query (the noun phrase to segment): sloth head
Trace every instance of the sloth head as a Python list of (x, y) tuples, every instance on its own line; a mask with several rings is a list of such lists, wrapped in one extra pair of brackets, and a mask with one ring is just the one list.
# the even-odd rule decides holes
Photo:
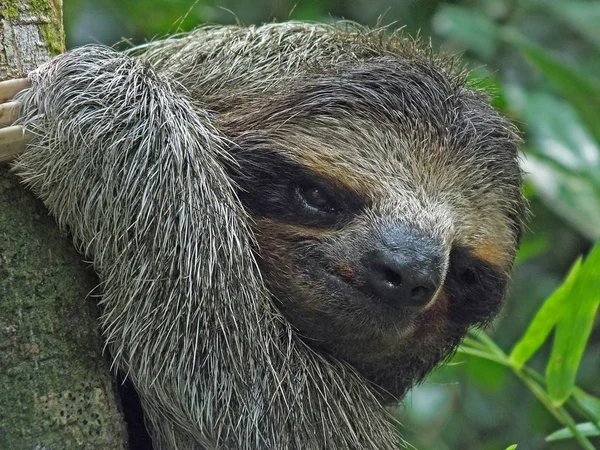
[(517, 136), (509, 123), (488, 106), (485, 96), (466, 85), (462, 76), (451, 76), (426, 58), (411, 60), (399, 57), (376, 57), (336, 67), (332, 72), (294, 81), (266, 98), (245, 98), (233, 103), (247, 105), (224, 112), (220, 124), (232, 140), (235, 163), (231, 170), (242, 204), (249, 213), (256, 238), (258, 264), (279, 309), (309, 345), (334, 358), (348, 362), (385, 393), (397, 398), (453, 350), (470, 326), (486, 324), (499, 311), (521, 232), (524, 208), (520, 190), (521, 176), (517, 161)]
[(16, 169), (91, 256), (103, 277), (103, 332), (119, 366), (125, 369), (137, 388), (159, 448), (397, 448), (398, 438), (381, 404), (401, 396), (454, 349), (469, 327), (488, 323), (499, 309), (518, 244), (524, 211), (514, 129), (444, 60), (409, 39), (385, 35), (383, 30), (341, 29), (336, 26), (289, 23), (250, 27), (207, 27), (184, 36), (143, 46), (141, 61), (100, 47), (82, 48), (59, 57), (32, 76), (32, 89), (23, 95), (24, 123), (36, 140), (19, 160)]

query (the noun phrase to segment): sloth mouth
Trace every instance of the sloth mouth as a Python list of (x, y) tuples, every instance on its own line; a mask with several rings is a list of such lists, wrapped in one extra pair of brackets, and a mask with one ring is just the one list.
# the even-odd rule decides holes
[(274, 288), (273, 294), (280, 300), (280, 308), (305, 336), (320, 342), (343, 342), (365, 347), (384, 339), (390, 346), (399, 345), (412, 330), (418, 334), (419, 338), (429, 340), (451, 329), (454, 334), (473, 325), (486, 325), (498, 311), (501, 305), (506, 278), (496, 269), (473, 257), (468, 249), (454, 248), (450, 253), (449, 263), (440, 284), (428, 303), (415, 307), (410, 300), (400, 296), (393, 300), (379, 298), (369, 284), (365, 282), (367, 269), (344, 258), (331, 259), (318, 252), (304, 253), (301, 263), (304, 275), (302, 284), (289, 283), (289, 279), (281, 280)]
[(391, 304), (370, 293), (364, 284), (354, 276), (346, 273), (342, 273), (329, 266), (325, 266), (322, 270), (323, 277), (326, 281), (331, 292), (335, 292), (337, 297), (344, 301), (346, 309), (377, 316), (379, 324), (383, 318), (383, 321), (397, 328), (399, 320), (412, 318), (419, 312), (409, 306), (403, 307), (401, 298), (397, 303)]
[[(391, 303), (375, 296), (352, 270), (339, 270), (332, 265), (324, 264), (317, 269), (321, 278), (325, 281), (327, 291), (334, 296), (334, 302), (343, 310), (361, 315), (358, 319), (364, 322), (369, 319), (383, 328), (390, 327), (397, 329), (429, 315), (427, 311), (433, 308), (444, 310), (448, 320), (458, 325), (485, 325), (498, 311), (502, 302), (503, 290), (506, 280), (493, 270), (480, 264), (466, 268), (461, 264), (451, 264), (446, 273), (443, 282), (437, 289), (431, 300), (421, 308), (415, 308), (408, 299), (398, 298), (396, 302)], [(441, 299), (443, 304), (436, 307)]]

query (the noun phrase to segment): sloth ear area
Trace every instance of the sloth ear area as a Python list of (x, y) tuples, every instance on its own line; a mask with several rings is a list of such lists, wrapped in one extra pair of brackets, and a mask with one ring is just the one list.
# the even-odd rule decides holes
[(0, 82), (0, 163), (11, 160), (24, 151), (26, 145), (30, 138), (25, 132), (22, 127), (14, 124), (20, 118), (20, 111), (22, 106), (21, 102), (13, 99), (16, 94), (30, 86), (29, 80), (25, 77), (20, 79), (14, 79)]

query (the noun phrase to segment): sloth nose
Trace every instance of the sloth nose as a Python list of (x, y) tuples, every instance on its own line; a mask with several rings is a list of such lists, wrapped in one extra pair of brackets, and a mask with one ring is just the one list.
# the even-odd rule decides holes
[(403, 226), (394, 227), (394, 231), (385, 235), (383, 248), (369, 253), (367, 260), (367, 288), (371, 290), (373, 294), (386, 303), (397, 308), (407, 308), (414, 309), (423, 307), (432, 299), (443, 277), (443, 261), (442, 246), (437, 242)]

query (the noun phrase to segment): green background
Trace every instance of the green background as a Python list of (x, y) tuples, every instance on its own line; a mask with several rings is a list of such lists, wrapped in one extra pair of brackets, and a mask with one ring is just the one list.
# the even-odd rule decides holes
[[(341, 1), (231, 0), (191, 2), (187, 0), (79, 0), (65, 2), (65, 22), (68, 47), (97, 42), (124, 47), (192, 28), (200, 23), (251, 24), (287, 19), (321, 21), (348, 19), (372, 26), (378, 23), (396, 28), (404, 26), (407, 33), (431, 38), (433, 46), (452, 53), (463, 52), (464, 60), (495, 95), (495, 104), (517, 124), (523, 133), (523, 167), (527, 173), (526, 193), (532, 211), (505, 309), (488, 333), (507, 351), (519, 339), (544, 299), (559, 285), (576, 257), (587, 252), (600, 235), (600, 2), (559, 0), (407, 1), (356, 0)], [(544, 437), (561, 427), (524, 385), (511, 372), (492, 362), (459, 354), (447, 367), (438, 371), (408, 396), (398, 411), (403, 436), (418, 449), (438, 450), (451, 449), (477, 450), (501, 449), (518, 442), (520, 449), (578, 449), (574, 440), (546, 443)], [(577, 373), (577, 385), (596, 396), (600, 396), (600, 331), (597, 320)], [(528, 364), (542, 373), (551, 348), (550, 339)], [(591, 437), (592, 443), (600, 449), (600, 438)]]

